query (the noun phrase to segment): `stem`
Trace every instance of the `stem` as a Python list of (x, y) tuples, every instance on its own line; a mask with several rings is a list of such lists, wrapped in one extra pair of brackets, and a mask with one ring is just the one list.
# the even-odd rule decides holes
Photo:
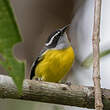
[[(92, 65), (93, 61), (93, 54), (91, 54), (87, 56), (85, 60), (81, 63), (81, 66), (88, 68)], [(110, 54), (110, 49), (106, 49), (108, 50), (101, 51), (99, 57), (100, 55), (100, 60), (103, 56), (104, 57)]]
[(100, 26), (101, 11), (101, 0), (95, 0), (94, 16), (94, 21), (93, 36), (93, 79), (94, 83), (95, 97), (95, 109), (98, 110), (103, 110), (102, 98), (101, 91), (100, 76), (100, 63), (99, 52), (100, 54), (99, 47), (99, 40)]

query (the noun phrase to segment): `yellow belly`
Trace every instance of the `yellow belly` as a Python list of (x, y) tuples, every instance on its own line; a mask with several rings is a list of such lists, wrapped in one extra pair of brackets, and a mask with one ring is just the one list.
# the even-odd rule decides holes
[(57, 82), (61, 80), (64, 76), (70, 69), (74, 60), (74, 52), (71, 46), (70, 47), (62, 50), (49, 50), (43, 55), (43, 59), (37, 66), (35, 70), (35, 77), (38, 77), (45, 81), (52, 82)]

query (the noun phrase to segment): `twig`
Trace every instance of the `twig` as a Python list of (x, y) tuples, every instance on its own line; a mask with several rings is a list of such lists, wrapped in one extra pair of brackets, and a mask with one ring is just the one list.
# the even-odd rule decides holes
[[(84, 68), (89, 68), (93, 63), (93, 54), (89, 54), (84, 60), (83, 62), (82, 60), (81, 66), (86, 67)], [(99, 56), (100, 58), (100, 59), (110, 54), (110, 49), (106, 49), (106, 50), (101, 51)]]
[(94, 0), (95, 2), (94, 17), (94, 21), (93, 36), (93, 77), (94, 83), (95, 97), (95, 109), (97, 110), (101, 110), (103, 109), (102, 98), (101, 92), (100, 77), (100, 63), (99, 52), (100, 54), (99, 49), (99, 42), (100, 38), (99, 40), (100, 26), (101, 11), (101, 0)]
[[(24, 80), (23, 87), (23, 93), (20, 95), (19, 95), (15, 85), (12, 80), (11, 77), (0, 75), (0, 98), (4, 98), (2, 100), (5, 98), (24, 100), (35, 101), (37, 101), (49, 103), (59, 104), (73, 106), (83, 107), (90, 108), (94, 108), (94, 89), (93, 87), (79, 86), (73, 85), (69, 87), (67, 85), (54, 83), (42, 82), (35, 81), (29, 80)], [(110, 110), (110, 90), (104, 89), (102, 89), (103, 93), (104, 109), (106, 110)]]

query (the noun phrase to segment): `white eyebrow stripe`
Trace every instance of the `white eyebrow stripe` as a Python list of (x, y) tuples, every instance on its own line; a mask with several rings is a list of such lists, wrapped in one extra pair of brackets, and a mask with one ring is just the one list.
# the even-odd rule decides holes
[(48, 46), (50, 45), (55, 37), (56, 36), (61, 32), (57, 32), (51, 39), (48, 44), (47, 42), (45, 45)]

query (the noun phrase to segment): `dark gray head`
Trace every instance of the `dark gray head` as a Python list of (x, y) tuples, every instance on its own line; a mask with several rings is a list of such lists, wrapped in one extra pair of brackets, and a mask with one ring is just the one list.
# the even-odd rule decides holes
[(46, 47), (49, 48), (55, 48), (60, 49), (65, 48), (69, 45), (70, 45), (69, 41), (67, 37), (66, 31), (69, 26), (70, 25), (66, 25), (66, 26), (62, 28), (57, 30), (51, 34), (48, 38), (47, 42), (45, 44)]

